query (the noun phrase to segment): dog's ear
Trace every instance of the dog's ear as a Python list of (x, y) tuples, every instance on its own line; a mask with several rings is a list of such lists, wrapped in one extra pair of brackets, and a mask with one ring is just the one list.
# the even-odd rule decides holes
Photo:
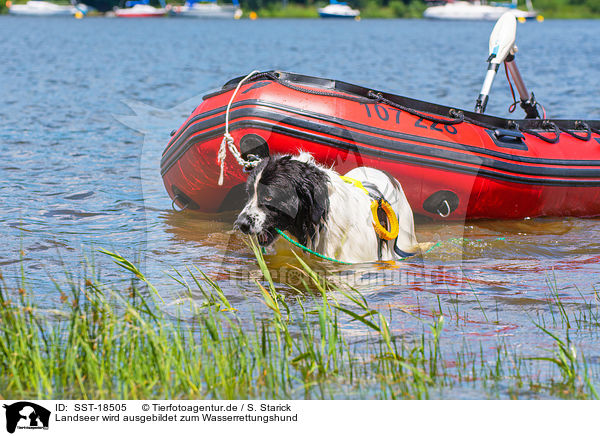
[(324, 183), (315, 183), (315, 181), (310, 182), (308, 178), (301, 181), (301, 182), (297, 187), (297, 191), (303, 205), (305, 206), (308, 217), (313, 224), (317, 225), (325, 215), (328, 207), (328, 198), (327, 185)]
[(325, 216), (328, 206), (328, 198), (327, 185), (319, 183), (314, 186), (312, 198), (312, 203), (310, 213), (311, 221), (315, 224), (319, 224), (321, 220)]
[[(277, 198), (272, 202), (267, 202), (270, 206), (277, 210), (284, 213), (291, 218), (294, 219), (296, 218), (300, 206), (300, 202), (299, 198), (295, 195), (288, 195), (284, 192), (282, 196), (283, 198)], [(289, 194), (289, 191), (286, 193)]]

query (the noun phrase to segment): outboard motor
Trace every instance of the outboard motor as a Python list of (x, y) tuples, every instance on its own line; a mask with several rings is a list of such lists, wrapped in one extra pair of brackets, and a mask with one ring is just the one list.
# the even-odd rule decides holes
[(506, 68), (512, 77), (514, 81), (520, 97), (520, 105), (526, 113), (526, 118), (541, 118), (537, 109), (537, 103), (533, 93), (529, 94), (515, 61), (515, 56), (518, 50), (515, 44), (516, 38), (517, 19), (511, 12), (507, 12), (500, 17), (495, 25), (490, 37), (489, 46), (488, 68), (484, 82), (475, 106), (475, 112), (480, 113), (484, 113), (486, 108), (491, 88), (500, 64), (504, 62)]

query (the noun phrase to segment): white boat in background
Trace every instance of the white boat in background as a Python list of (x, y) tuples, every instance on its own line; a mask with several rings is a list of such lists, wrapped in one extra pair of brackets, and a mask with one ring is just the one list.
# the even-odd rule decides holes
[(214, 18), (237, 19), (241, 18), (242, 12), (238, 0), (233, 0), (233, 4), (220, 5), (214, 0), (201, 1), (197, 0), (187, 0), (183, 6), (178, 6), (173, 8), (174, 15), (179, 17), (200, 18)]
[(335, 0), (331, 0), (329, 5), (322, 8), (318, 8), (318, 12), (321, 18), (356, 18), (360, 16), (360, 11), (356, 9), (352, 9), (347, 3)]
[(13, 15), (28, 16), (73, 16), (79, 12), (85, 14), (87, 10), (86, 5), (79, 5), (76, 7), (72, 5), (58, 5), (50, 2), (38, 0), (30, 0), (25, 4), (14, 4), (9, 7), (9, 14)]
[(517, 0), (512, 0), (512, 3), (498, 3), (486, 4), (484, 0), (476, 0), (472, 2), (466, 1), (450, 1), (442, 5), (428, 7), (423, 14), (424, 18), (444, 20), (476, 20), (493, 21), (497, 20), (506, 12), (510, 12), (520, 21), (535, 19), (541, 20), (543, 19), (533, 8), (531, 4), (531, 0), (527, 0), (527, 11), (517, 9)]
[(114, 8), (114, 16), (122, 18), (143, 18), (162, 17), (167, 14), (167, 9), (164, 0), (160, 0), (160, 2), (163, 7), (157, 8), (149, 4), (150, 0), (132, 0), (125, 3), (126, 8)]

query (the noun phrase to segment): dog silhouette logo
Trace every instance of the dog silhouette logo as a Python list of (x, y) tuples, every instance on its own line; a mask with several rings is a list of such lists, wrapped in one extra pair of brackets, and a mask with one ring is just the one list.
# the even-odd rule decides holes
[(48, 429), (51, 412), (43, 407), (31, 402), (22, 401), (7, 405), (2, 405), (6, 410), (6, 428), (9, 433), (14, 433), (17, 428), (22, 429)]

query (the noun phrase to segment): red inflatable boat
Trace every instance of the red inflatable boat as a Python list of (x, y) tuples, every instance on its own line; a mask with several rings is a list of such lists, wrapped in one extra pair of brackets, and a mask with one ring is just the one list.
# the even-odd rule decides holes
[[(375, 167), (389, 172), (399, 180), (415, 213), (439, 219), (500, 219), (545, 216), (569, 216), (588, 217), (600, 215), (600, 121), (570, 120), (510, 120), (433, 104), (368, 89), (342, 82), (282, 72), (256, 73), (245, 81), (236, 94), (229, 112), (229, 130), (243, 157), (248, 160), (275, 154), (296, 153), (300, 150), (310, 151), (318, 161), (343, 173), (358, 166)], [(223, 184), (218, 186), (220, 171), (218, 152), (224, 133), (227, 106), (238, 83), (240, 78), (227, 82), (220, 91), (207, 95), (182, 126), (174, 132), (161, 160), (161, 171), (166, 189), (177, 206), (209, 212), (238, 208), (243, 204), (246, 173), (230, 152), (225, 160)]]

